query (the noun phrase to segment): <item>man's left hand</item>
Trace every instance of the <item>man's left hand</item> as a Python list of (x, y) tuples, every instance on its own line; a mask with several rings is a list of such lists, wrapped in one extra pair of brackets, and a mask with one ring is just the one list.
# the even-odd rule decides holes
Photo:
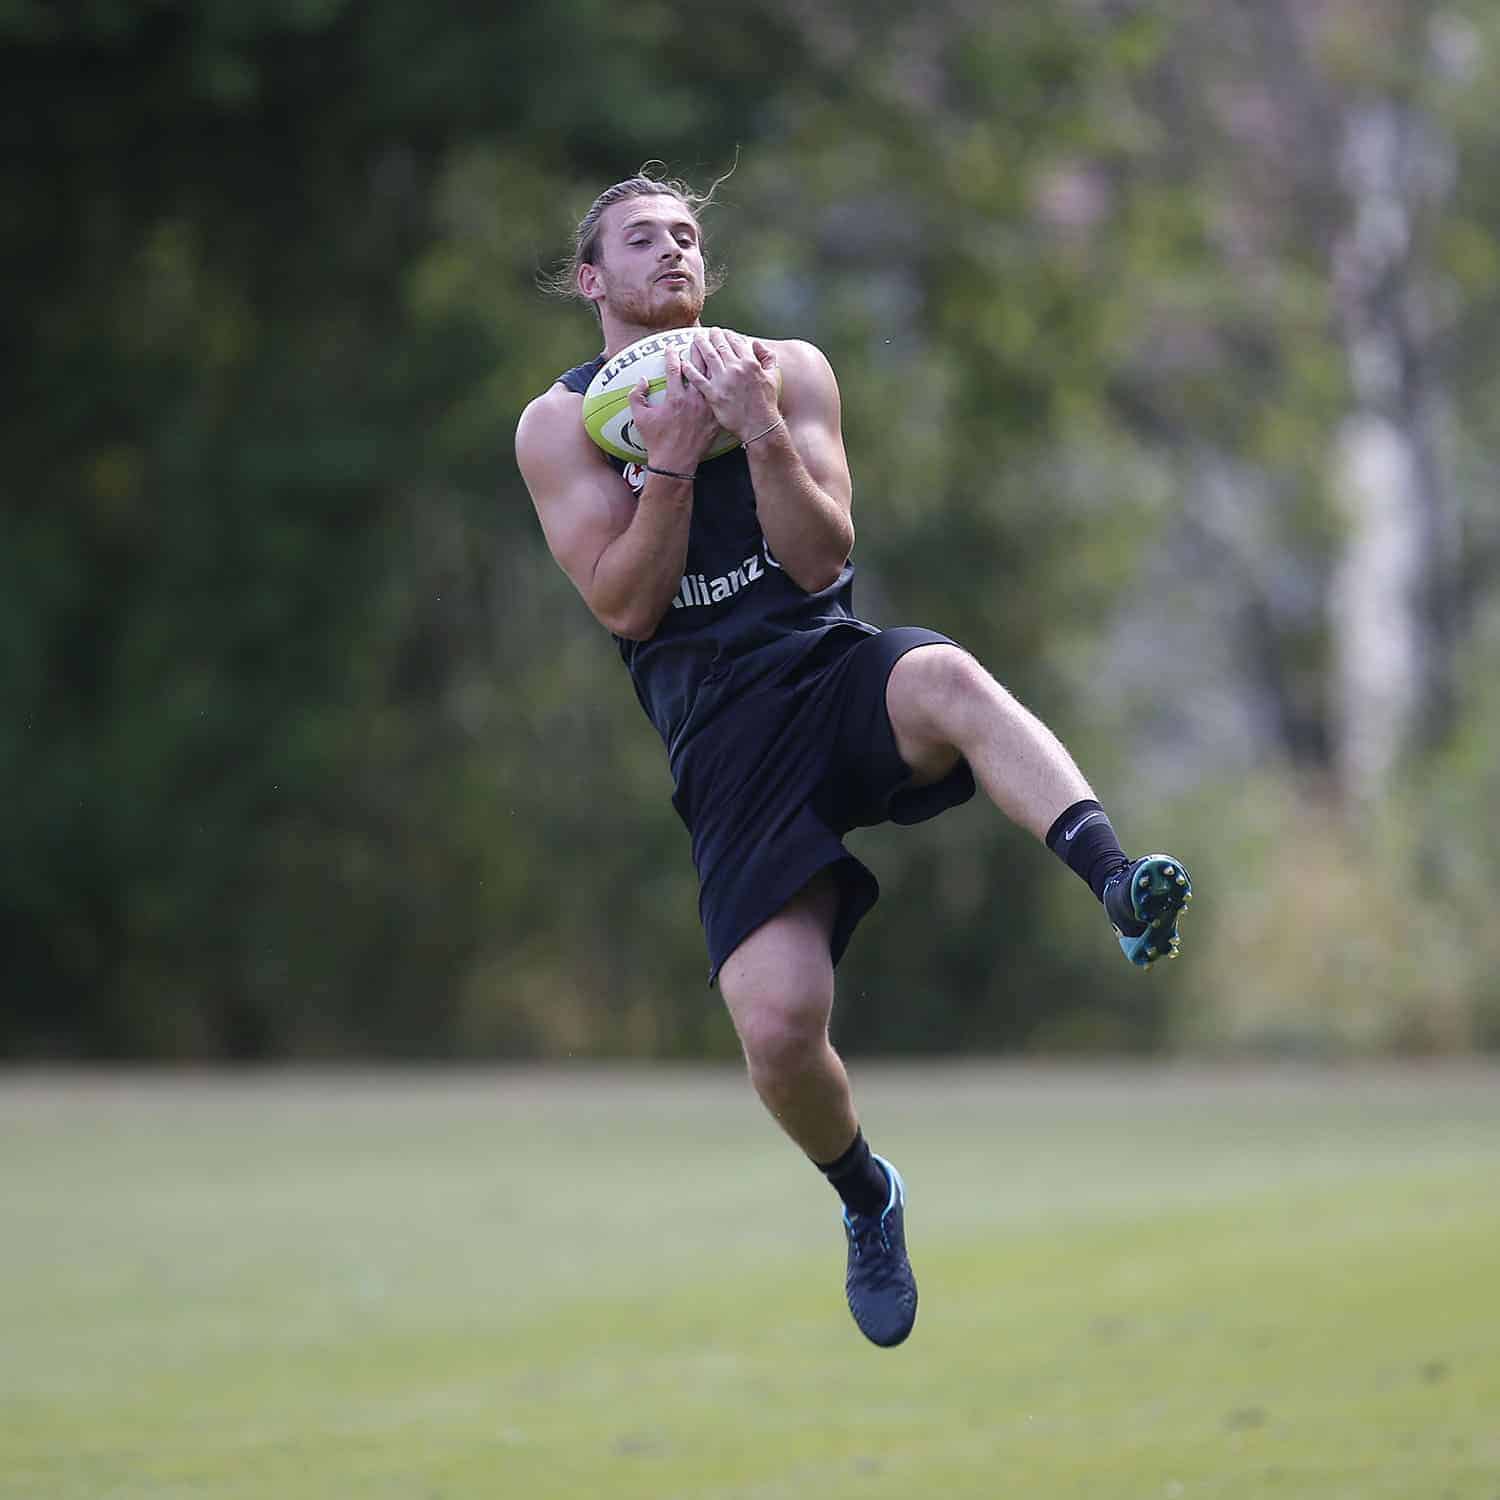
[(685, 379), (704, 397), (722, 427), (742, 439), (752, 438), (777, 422), (780, 374), (775, 353), (759, 340), (752, 341), (731, 330), (713, 328), (697, 333), (691, 355), (681, 364)]

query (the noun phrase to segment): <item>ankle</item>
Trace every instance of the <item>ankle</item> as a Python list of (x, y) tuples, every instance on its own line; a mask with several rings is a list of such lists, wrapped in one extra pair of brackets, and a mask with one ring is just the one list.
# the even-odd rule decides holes
[(873, 1216), (882, 1213), (890, 1199), (890, 1182), (883, 1167), (870, 1150), (861, 1129), (857, 1129), (853, 1143), (837, 1159), (817, 1166), (840, 1196), (850, 1214)]
[(1107, 885), (1116, 874), (1128, 867), (1129, 861), (1101, 804), (1090, 798), (1075, 802), (1061, 813), (1053, 823), (1045, 838), (1046, 846), (1091, 888), (1097, 899), (1103, 902)]

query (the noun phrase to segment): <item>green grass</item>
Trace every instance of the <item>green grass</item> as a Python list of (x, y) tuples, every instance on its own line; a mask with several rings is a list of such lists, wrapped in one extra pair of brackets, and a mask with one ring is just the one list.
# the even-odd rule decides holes
[(531, 1072), (155, 1079), (19, 1076), (0, 1082), (0, 1496), (4, 1499), (442, 1497), (805, 1500), (1027, 1496), (1043, 1500), (1500, 1499), (1500, 1075), (1478, 1071), (1279, 1073), (967, 1068), (855, 1072), (872, 1143), (898, 1161), (912, 1191), (908, 1226), (923, 1299), (916, 1335), (897, 1352), (866, 1346), (842, 1308), (842, 1239), (831, 1194), (771, 1128), (734, 1072)]

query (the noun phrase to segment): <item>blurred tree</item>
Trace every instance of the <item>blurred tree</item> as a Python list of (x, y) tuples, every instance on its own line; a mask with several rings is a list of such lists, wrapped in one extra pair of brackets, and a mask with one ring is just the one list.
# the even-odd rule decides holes
[[(597, 326), (535, 290), (596, 191), (653, 156), (707, 181), (740, 156), (709, 229), (732, 274), (713, 316), (762, 333), (815, 339), (839, 370), (857, 493), (861, 607), (880, 623), (919, 619), (963, 639), (1077, 748), (1134, 843), (1204, 807), (1203, 859), (1270, 860), (1274, 851), (1223, 826), (1241, 776), (1268, 771), (1272, 788), (1232, 809), (1270, 829), (1332, 770), (1421, 813), (1387, 848), (1394, 890), (1422, 860), (1446, 869), (1434, 892), (1500, 871), (1458, 809), (1482, 789), (1483, 706), (1468, 684), (1493, 666), (1495, 331), (1500, 269), (1493, 110), (1500, 22), (1482, 0), (1384, 0), (1380, 28), (1352, 4), (1072, 0), (1001, 8), (752, 4), (692, 17), (652, 0), (625, 13), (578, 0), (488, 10), (381, 0), (117, 0), (112, 5), (0, 5), (5, 170), (4, 499), (0, 507), (1, 1055), (728, 1053), (733, 1040), (704, 979), (692, 873), (658, 745), (605, 638), (548, 558), (509, 452), (515, 415), (559, 371), (595, 351)], [(924, 829), (864, 836), (889, 896), (843, 970), (842, 1039), (864, 1048), (1156, 1045), (1175, 1024), (1170, 988), (1125, 986), (1096, 911), (1025, 839), (975, 807)], [(1403, 508), (1410, 586), (1403, 614), (1371, 610), (1369, 502), (1381, 493)], [(1380, 728), (1355, 645), (1367, 620), (1400, 627), (1408, 671)], [(1245, 966), (1264, 928), (1217, 932), (1199, 989), (1259, 1003)], [(1461, 1037), (1478, 969), (1451, 963), (1444, 1037)], [(1413, 800), (1411, 771), (1436, 735), (1447, 797)], [(1346, 931), (1362, 910), (1361, 857), (1335, 848)], [(1405, 488), (1359, 488), (1373, 452)]]

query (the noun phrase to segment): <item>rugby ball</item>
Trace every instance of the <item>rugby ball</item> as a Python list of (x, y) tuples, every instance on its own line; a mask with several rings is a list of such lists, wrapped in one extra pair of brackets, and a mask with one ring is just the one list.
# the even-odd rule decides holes
[[(707, 331), (701, 328), (681, 328), (653, 334), (624, 348), (605, 361), (586, 389), (582, 409), (585, 428), (594, 442), (606, 452), (625, 461), (645, 462), (648, 456), (635, 431), (629, 403), (632, 390), (644, 378), (649, 381), (648, 401), (655, 406), (665, 398), (667, 350), (672, 350), (683, 360), (690, 358), (694, 337)], [(739, 445), (739, 438), (722, 429), (704, 457), (714, 458)]]

